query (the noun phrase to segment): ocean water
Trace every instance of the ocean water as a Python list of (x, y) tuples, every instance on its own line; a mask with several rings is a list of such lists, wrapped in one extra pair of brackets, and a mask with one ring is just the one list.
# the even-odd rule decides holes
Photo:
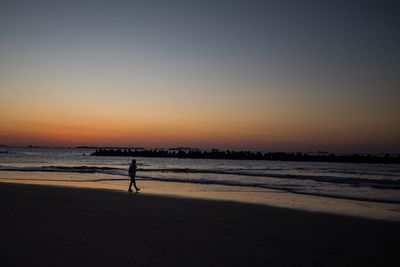
[[(242, 186), (258, 188), (277, 189), (292, 193), (381, 202), (400, 203), (400, 164), (364, 164), (342, 163), (276, 161), (219, 160), (205, 159), (151, 158), (136, 158), (138, 165), (137, 175), (138, 181), (145, 180), (211, 185)], [(8, 153), (0, 153), (0, 178), (13, 178), (17, 174), (25, 173), (24, 179), (36, 179), (37, 175), (30, 178), (30, 174), (40, 172), (46, 174), (44, 179), (66, 181), (89, 181), (101, 183), (121, 184), (121, 182), (129, 181), (127, 171), (132, 158), (126, 157), (103, 157), (89, 156), (95, 149), (59, 148), (2, 148), (2, 151), (8, 150)]]

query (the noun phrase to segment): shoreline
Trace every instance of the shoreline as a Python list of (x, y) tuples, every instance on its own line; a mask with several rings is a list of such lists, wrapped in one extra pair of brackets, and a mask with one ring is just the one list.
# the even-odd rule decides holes
[(2, 252), (0, 264), (6, 266), (38, 265), (43, 266), (124, 266), (128, 265), (167, 266), (185, 265), (196, 266), (308, 266), (394, 266), (398, 263), (397, 245), (400, 240), (400, 223), (393, 222), (273, 207), (246, 203), (165, 196), (150, 194), (125, 194), (114, 190), (38, 185), (0, 183), (0, 207), (3, 212), (0, 221), (0, 248)]
[[(370, 219), (400, 222), (400, 204), (353, 200), (322, 196), (307, 195), (269, 189), (257, 189), (250, 187), (242, 187), (215, 185), (196, 185), (181, 183), (138, 180), (139, 185), (142, 189), (141, 194), (149, 194), (161, 196), (216, 201), (227, 201), (248, 204), (254, 204), (280, 208), (286, 208), (296, 210), (357, 217)], [(45, 185), (76, 188), (111, 189), (120, 192), (126, 192), (128, 186), (128, 182), (121, 182), (118, 184), (113, 184), (105, 182), (77, 182), (38, 180), (23, 179), (19, 180), (11, 178), (0, 178), (0, 183), (30, 184), (35, 185)]]

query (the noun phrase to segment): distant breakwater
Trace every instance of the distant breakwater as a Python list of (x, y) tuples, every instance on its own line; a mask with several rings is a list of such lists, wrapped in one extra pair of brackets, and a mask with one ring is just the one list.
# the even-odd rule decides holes
[(395, 156), (387, 154), (382, 156), (357, 154), (341, 155), (337, 155), (333, 153), (318, 154), (316, 155), (299, 152), (295, 153), (275, 152), (261, 153), (263, 152), (241, 151), (228, 151), (217, 150), (207, 151), (195, 150), (191, 151), (179, 150), (165, 150), (157, 149), (147, 150), (143, 149), (139, 150), (123, 149), (102, 149), (100, 148), (91, 154), (91, 156), (114, 156), (137, 157), (148, 157), (171, 158), (209, 159), (247, 160), (261, 160), (284, 161), (324, 162), (335, 162), (358, 163), (393, 163), (400, 164), (400, 155)]

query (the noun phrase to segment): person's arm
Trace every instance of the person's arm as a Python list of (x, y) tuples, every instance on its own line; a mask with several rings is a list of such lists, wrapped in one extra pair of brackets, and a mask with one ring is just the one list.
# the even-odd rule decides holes
[(133, 172), (133, 167), (131, 164), (128, 170), (129, 175), (131, 175), (134, 171)]

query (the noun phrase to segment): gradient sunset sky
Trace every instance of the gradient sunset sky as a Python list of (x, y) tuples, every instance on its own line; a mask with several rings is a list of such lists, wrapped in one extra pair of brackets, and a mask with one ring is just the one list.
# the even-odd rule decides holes
[(326, 150), (336, 152), (400, 152), (400, 23), (399, 8), (394, 1), (157, 1), (24, 1), (1, 1), (0, 10), (0, 144), (67, 146), (89, 145), (162, 147), (185, 146), (208, 148), (242, 149), (284, 151)]

